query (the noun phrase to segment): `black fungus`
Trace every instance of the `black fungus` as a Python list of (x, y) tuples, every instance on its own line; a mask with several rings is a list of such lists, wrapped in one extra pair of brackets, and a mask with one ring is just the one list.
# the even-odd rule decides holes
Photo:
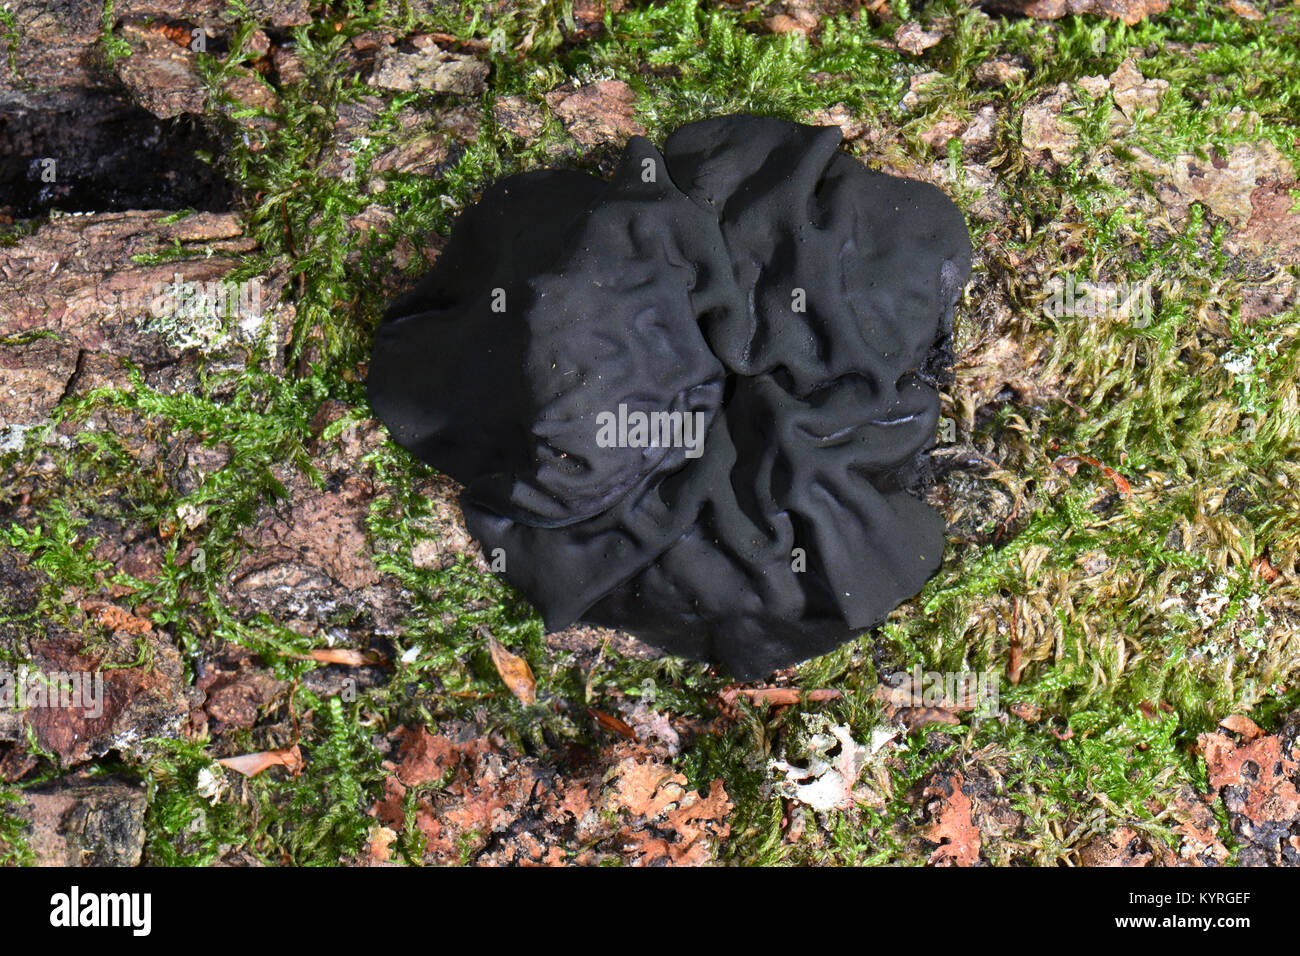
[(643, 137), (632, 137), (610, 182), (574, 171), (537, 171), (505, 178), (462, 214), (434, 270), (389, 309), (377, 332), (369, 379), (371, 404), (399, 443), (462, 484), (466, 524), (488, 554), (504, 559), (504, 577), (538, 607), (551, 631), (580, 621), (623, 629), (669, 652), (717, 664), (742, 680), (824, 653), (862, 633), (915, 593), (939, 566), (944, 544), (943, 518), (910, 492), (917, 462), (935, 438), (940, 403), (931, 372), (947, 351), (953, 308), (969, 272), (971, 245), (961, 212), (934, 186), (874, 172), (838, 149), (841, 131), (752, 116), (729, 116), (686, 125), (668, 138), (662, 153)]

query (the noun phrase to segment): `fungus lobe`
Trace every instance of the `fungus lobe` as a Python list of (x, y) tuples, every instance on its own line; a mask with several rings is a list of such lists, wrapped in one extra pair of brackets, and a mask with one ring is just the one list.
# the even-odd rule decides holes
[(946, 366), (953, 308), (970, 270), (970, 240), (960, 210), (936, 187), (872, 171), (839, 149), (840, 130), (751, 116), (727, 116), (686, 125), (670, 135), (661, 154), (645, 137), (631, 138), (610, 181), (571, 171), (535, 171), (504, 178), (462, 214), (433, 270), (387, 311), (377, 332), (369, 377), (371, 405), (398, 442), (460, 483), (467, 526), (489, 554), (503, 548), (506, 578), (539, 608), (550, 631), (581, 621), (623, 629), (669, 652), (714, 663), (745, 681), (828, 651), (875, 625), (922, 586), (939, 566), (944, 542), (943, 518), (910, 492), (935, 436), (939, 407), (935, 378)]

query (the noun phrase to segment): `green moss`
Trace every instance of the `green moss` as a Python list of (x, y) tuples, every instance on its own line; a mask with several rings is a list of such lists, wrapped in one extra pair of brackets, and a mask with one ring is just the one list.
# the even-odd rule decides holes
[(21, 79), (16, 62), (17, 50), (21, 42), (21, 35), (17, 27), (16, 20), (12, 12), (5, 8), (0, 10), (0, 24), (3, 28), (3, 32), (0, 32), (0, 42), (7, 46), (6, 62), (9, 73), (17, 80)]
[(277, 768), (248, 779), (218, 765), (198, 744), (167, 740), (154, 741), (159, 753), (142, 768), (149, 795), (147, 861), (152, 865), (208, 865), (233, 850), (243, 850), (266, 864), (335, 865), (362, 851), (373, 818), (365, 813), (378, 796), (383, 774), (357, 705), (346, 705), (336, 697), (323, 701), (304, 691), (298, 699), (302, 719), (311, 721), (312, 739), (302, 744), (303, 770), (296, 775)]
[[(76, 430), (64, 447), (32, 441), (6, 463), (48, 454), (57, 470), (32, 493), (33, 519), (0, 530), (44, 577), (35, 615), (59, 615), (65, 589), (125, 583), (189, 655), (232, 641), (261, 652), (279, 677), (296, 681), (315, 665), (292, 657), (314, 643), (266, 614), (245, 618), (223, 605), (218, 585), (238, 565), (244, 532), (265, 504), (285, 496), (284, 468), (319, 482), (307, 445), (312, 417), (327, 397), (347, 409), (319, 438), (326, 446), (369, 415), (361, 382), (373, 327), (387, 300), (397, 244), (421, 248), (495, 177), (557, 161), (594, 169), (611, 151), (580, 155), (554, 116), (529, 143), (496, 126), (491, 107), (507, 94), (536, 103), (558, 84), (620, 77), (635, 89), (637, 117), (656, 141), (683, 122), (737, 110), (802, 120), (844, 106), (876, 134), (850, 147), (877, 163), (948, 162), (956, 200), (969, 211), (983, 197), (962, 163), (981, 163), (995, 172), (1010, 221), (971, 220), (979, 282), (1005, 301), (1006, 313), (987, 326), (978, 301), (958, 310), (962, 342), (1001, 336), (1044, 352), (1039, 403), (1014, 399), (979, 413), (965, 441), (1001, 468), (960, 479), (1008, 507), (972, 518), (972, 534), (952, 538), (941, 573), (876, 634), (797, 669), (799, 686), (840, 690), (839, 700), (774, 708), (736, 703), (736, 719), (694, 739), (676, 762), (696, 789), (722, 777), (735, 807), (723, 860), (740, 863), (924, 864), (917, 788), (933, 771), (997, 763), (999, 790), (1024, 823), (984, 854), (996, 863), (1071, 863), (1085, 840), (1123, 823), (1173, 845), (1166, 805), (1182, 785), (1205, 789), (1203, 766), (1188, 745), (1227, 712), (1249, 712), (1269, 728), (1299, 704), (1300, 646), (1285, 634), (1282, 609), (1300, 596), (1291, 580), (1266, 587), (1251, 565), (1266, 555), (1284, 567), (1300, 546), (1299, 313), (1243, 318), (1242, 296), (1282, 272), (1226, 249), (1227, 227), (1198, 204), (1179, 226), (1152, 215), (1154, 183), (1138, 162), (1268, 141), (1295, 164), (1294, 104), (1300, 96), (1300, 38), (1271, 22), (1229, 17), (1207, 0), (1178, 0), (1169, 12), (1134, 26), (1082, 16), (1051, 22), (991, 17), (956, 0), (894, 5), (895, 18), (827, 16), (814, 39), (765, 32), (765, 10), (674, 0), (607, 13), (604, 34), (589, 42), (564, 42), (572, 4), (545, 0), (508, 7), (338, 0), (291, 34), (308, 79), (279, 89), (273, 126), (240, 123), (256, 117), (222, 90), (254, 57), (245, 47), (257, 21), (244, 4), (230, 4), (230, 55), (198, 59), (224, 145), (219, 161), (241, 189), (246, 232), (257, 243), (233, 279), (287, 273), (295, 317), (288, 374), (275, 373), (257, 348), (236, 371), (204, 371), (194, 394), (164, 394), (134, 375), (128, 388), (96, 391), (65, 403), (56, 416), (66, 432), (93, 414), (126, 413), (147, 423), (147, 437), (226, 445), (231, 460), (184, 495), (162, 474), (137, 469), (129, 441), (109, 428)], [(277, 768), (248, 781), (218, 767), (205, 744), (161, 740), (132, 772), (149, 783), (148, 860), (205, 865), (236, 849), (268, 863), (331, 864), (362, 850), (382, 775), (372, 735), (399, 724), (473, 718), (499, 731), (521, 750), (551, 760), (567, 743), (601, 744), (587, 708), (610, 710), (654, 687), (656, 708), (704, 724), (716, 718), (722, 680), (675, 658), (644, 662), (605, 653), (591, 673), (546, 646), (541, 620), (517, 594), (465, 554), (441, 568), (416, 566), (412, 549), (438, 532), (427, 490), (434, 473), (388, 442), (361, 461), (375, 487), (365, 522), (375, 562), (410, 602), (391, 679), (347, 702), (296, 691), (292, 705), (306, 766), (297, 778)], [(872, 802), (816, 819), (792, 842), (768, 762), (804, 754), (813, 715), (846, 727), (862, 742), (888, 720), (873, 693), (882, 674), (914, 668), (1008, 672), (1014, 639), (1024, 662), (1018, 682), (1002, 681), (1002, 704), (1041, 709), (1041, 720), (985, 720), (906, 736), (871, 773)], [(370, 162), (397, 141), (399, 112), (444, 110), (453, 100), (426, 92), (389, 95), (354, 157), (356, 175), (325, 175), (340, 108), (377, 92), (340, 68), (350, 38), (373, 29), (438, 31), (488, 44), (489, 88), (477, 105), (483, 126), (437, 177), (371, 172)], [(1108, 282), (1156, 280), (1152, 320), (1044, 315), (1045, 278), (1065, 274)], [(1024, 108), (1062, 82), (1074, 90), (1064, 120), (1079, 139), (1072, 163), (1049, 174), (1025, 157), (1018, 132)], [(92, 558), (91, 517), (159, 531), (166, 552), (156, 581), (136, 581)], [(1145, 75), (1170, 83), (1159, 105), (1115, 134), (1112, 95), (1089, 96), (1079, 79), (1112, 73), (1130, 55)], [(999, 110), (992, 148), (931, 150), (920, 137), (941, 119), (971, 117), (986, 105)], [(526, 708), (500, 683), (487, 650), (488, 634), (531, 663), (539, 702)], [(944, 40), (916, 57), (886, 43), (904, 18), (946, 20)], [(1021, 57), (1026, 75), (1004, 87), (981, 87), (974, 72), (992, 56)], [(373, 204), (392, 216), (383, 228), (364, 236), (350, 221)], [(128, 54), (106, 3), (102, 44), (109, 59)], [(916, 107), (902, 105), (913, 76), (939, 73)], [(1129, 496), (1102, 467), (1057, 465), (1062, 456), (1093, 459), (1127, 477)], [(224, 741), (251, 750), (282, 745), (257, 731)], [(416, 826), (395, 847), (411, 862), (424, 852)], [(180, 508), (207, 514), (192, 530), (176, 520)], [(188, 252), (175, 246), (140, 259), (154, 264)], [(22, 223), (0, 237), (6, 245), (25, 235)]]
[(13, 811), (23, 803), (21, 791), (10, 787), (0, 787), (0, 867), (34, 865), (36, 861), (28, 840), (28, 823), (26, 818)]
[(52, 500), (32, 527), (13, 524), (0, 528), (0, 542), (27, 554), (31, 567), (43, 573), (47, 577), (33, 614), (45, 619), (64, 620), (70, 611), (63, 596), (68, 587), (93, 587), (96, 583), (96, 574), (108, 570), (109, 563), (94, 559), (93, 552), (98, 539), (86, 537), (81, 533), (88, 521), (73, 516), (65, 502)]
[(106, 63), (110, 70), (117, 60), (132, 55), (131, 47), (124, 39), (115, 33), (114, 0), (104, 0), (101, 14), (100, 47)]

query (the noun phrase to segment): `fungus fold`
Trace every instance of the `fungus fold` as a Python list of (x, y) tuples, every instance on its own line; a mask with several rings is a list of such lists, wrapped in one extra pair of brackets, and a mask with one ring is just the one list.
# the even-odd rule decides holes
[(752, 116), (727, 116), (682, 126), (658, 150), (644, 137), (631, 138), (610, 181), (574, 171), (532, 171), (502, 179), (461, 215), (433, 270), (387, 311), (376, 334), (368, 385), (371, 404), (396, 441), (461, 484), (466, 526), (489, 554), (503, 549), (506, 578), (540, 610), (550, 631), (581, 622), (622, 629), (668, 652), (711, 662), (744, 681), (826, 652), (879, 623), (938, 569), (945, 541), (942, 517), (914, 495), (939, 418), (938, 377), (947, 372), (952, 313), (971, 268), (969, 235), (959, 209), (932, 185), (874, 172), (839, 149), (841, 131)]

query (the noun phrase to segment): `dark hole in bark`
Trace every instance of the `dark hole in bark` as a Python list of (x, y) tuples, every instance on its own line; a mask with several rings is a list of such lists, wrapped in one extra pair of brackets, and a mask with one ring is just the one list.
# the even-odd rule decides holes
[(0, 212), (17, 219), (41, 217), (56, 209), (65, 212), (106, 212), (139, 209), (196, 209), (200, 211), (226, 211), (232, 207), (236, 192), (220, 171), (197, 157), (197, 151), (218, 152), (218, 142), (196, 117), (183, 116), (165, 121), (110, 94), (87, 92), (72, 109), (53, 111), (0, 106), (0, 196), (6, 197)]

